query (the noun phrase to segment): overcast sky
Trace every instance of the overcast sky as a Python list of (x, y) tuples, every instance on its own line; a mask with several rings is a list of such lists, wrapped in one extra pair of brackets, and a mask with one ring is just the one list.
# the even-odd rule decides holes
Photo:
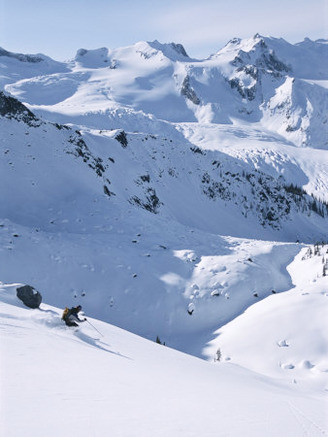
[(250, 37), (257, 33), (267, 36), (282, 37), (292, 43), (301, 41), (306, 37), (313, 39), (328, 38), (328, 0), (151, 0), (0, 0), (0, 46), (11, 51), (25, 53), (44, 53), (58, 60), (72, 59), (79, 48), (89, 49), (103, 47), (114, 48), (129, 45), (142, 40), (149, 41), (158, 40), (163, 43), (171, 42), (182, 43), (190, 57), (204, 58), (220, 49), (233, 37)]

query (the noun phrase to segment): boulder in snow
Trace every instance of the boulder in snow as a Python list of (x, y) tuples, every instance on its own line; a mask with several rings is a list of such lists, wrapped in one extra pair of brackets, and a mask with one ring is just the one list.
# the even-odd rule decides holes
[(24, 285), (24, 286), (17, 288), (17, 296), (27, 307), (32, 308), (38, 308), (41, 303), (42, 299), (42, 297), (40, 293), (32, 287), (28, 285)]

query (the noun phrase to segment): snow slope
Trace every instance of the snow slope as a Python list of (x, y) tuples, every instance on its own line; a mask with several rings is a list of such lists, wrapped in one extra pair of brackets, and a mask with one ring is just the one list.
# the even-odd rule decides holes
[[(279, 293), (289, 289), (292, 283), (285, 268), (300, 249), (297, 239), (308, 242), (325, 238), (327, 219), (310, 210), (305, 198), (296, 199), (273, 178), (257, 172), (246, 163), (215, 150), (211, 153), (196, 149), (178, 133), (160, 136), (116, 130), (101, 132), (83, 128), (82, 133), (70, 127), (42, 121), (31, 115), (23, 121), (24, 108), (19, 102), (9, 100), (17, 108), (0, 119), (3, 133), (1, 171), (4, 182), (0, 187), (2, 206), (0, 270), (2, 280), (9, 283), (16, 281), (32, 284), (42, 293), (49, 304), (64, 307), (82, 299), (90, 315), (110, 322), (151, 339), (158, 335), (170, 346), (201, 356), (203, 347), (218, 327), (234, 318), (254, 302), (255, 291), (262, 298), (271, 294), (273, 288)], [(272, 220), (264, 221), (265, 215), (272, 214)]]
[[(44, 296), (41, 311), (26, 310), (15, 300), (15, 285), (3, 285), (0, 298), (4, 338), (2, 343), (5, 378), (1, 378), (5, 400), (3, 420), (6, 436), (60, 434), (63, 426), (71, 426), (82, 435), (102, 435), (107, 428), (114, 435), (227, 435), (271, 436), (328, 435), (325, 416), (327, 381), (327, 339), (326, 335), (327, 277), (323, 277), (327, 246), (321, 247), (321, 255), (302, 260), (305, 253), (316, 241), (327, 241), (328, 196), (327, 122), (327, 42), (320, 40), (291, 45), (284, 40), (258, 36), (245, 40), (234, 39), (207, 60), (190, 59), (181, 45), (139, 42), (133, 46), (116, 49), (79, 50), (74, 60), (61, 64), (42, 55), (21, 55), (0, 50), (1, 91), (0, 96), (0, 280), (7, 284), (23, 283), (33, 285)], [(78, 333), (65, 329), (59, 320), (60, 308), (80, 303), (104, 336), (97, 341), (91, 326), (85, 323)], [(157, 336), (170, 347), (207, 359), (210, 363), (146, 341), (119, 328), (154, 341)], [(28, 422), (35, 404), (42, 405), (42, 418), (35, 425)], [(63, 422), (53, 418), (53, 411), (59, 411)], [(212, 362), (220, 348), (221, 362)], [(24, 415), (21, 421), (16, 420), (18, 409)], [(29, 376), (20, 378), (25, 368)]]
[(262, 374), (285, 379), (297, 384), (315, 386), (321, 390), (328, 390), (328, 325), (327, 321), (328, 303), (328, 258), (327, 254), (328, 246), (314, 248), (304, 248), (295, 258), (288, 268), (293, 281), (293, 288), (287, 292), (277, 295), (275, 294), (255, 304), (249, 308), (241, 315), (214, 333), (215, 338), (208, 345), (204, 353), (209, 357), (214, 356), (217, 349), (221, 350), (223, 361), (227, 357), (232, 361)]
[(65, 327), (60, 319), (60, 310), (42, 303), (39, 310), (26, 309), (15, 296), (16, 284), (8, 285), (2, 284), (0, 289), (2, 370), (1, 377), (2, 409), (0, 419), (2, 433), (8, 437), (31, 436), (63, 436), (71, 434), (72, 430), (79, 435), (101, 437), (104, 433), (119, 437), (140, 435), (147, 436), (223, 436), (238, 437), (242, 435), (261, 437), (265, 433), (274, 437), (296, 437), (301, 435), (322, 436), (328, 432), (325, 414), (325, 399), (322, 394), (301, 388), (297, 385), (269, 379), (235, 365), (224, 363), (209, 363), (146, 340), (94, 319), (89, 319), (101, 335), (86, 321), (78, 330)]

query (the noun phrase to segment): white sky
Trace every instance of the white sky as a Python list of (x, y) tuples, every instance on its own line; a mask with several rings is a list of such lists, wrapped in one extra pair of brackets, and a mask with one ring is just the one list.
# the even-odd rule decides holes
[(129, 45), (142, 40), (151, 41), (156, 39), (163, 43), (174, 42), (183, 44), (188, 54), (193, 57), (204, 58), (220, 49), (233, 37), (250, 37), (257, 33), (267, 36), (282, 37), (293, 44), (307, 37), (313, 39), (328, 38), (328, 0), (169, 0), (0, 0), (0, 46), (11, 51), (25, 53), (44, 53), (58, 60), (73, 58), (77, 50), (82, 47), (88, 49), (103, 47), (114, 48)]

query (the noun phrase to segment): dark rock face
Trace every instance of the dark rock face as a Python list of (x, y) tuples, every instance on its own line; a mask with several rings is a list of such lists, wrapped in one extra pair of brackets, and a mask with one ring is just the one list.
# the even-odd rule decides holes
[(41, 303), (42, 299), (42, 298), (41, 294), (32, 287), (28, 285), (27, 285), (17, 288), (17, 296), (27, 307), (32, 308), (38, 308)]
[(172, 43), (170, 44), (173, 49), (178, 53), (181, 54), (186, 57), (189, 57), (183, 45), (181, 44)]
[(119, 134), (115, 136), (115, 138), (124, 148), (127, 147), (128, 143), (127, 137), (125, 132), (123, 129)]
[(201, 103), (194, 90), (191, 86), (190, 83), (190, 77), (188, 76), (186, 76), (183, 82), (181, 90), (181, 95), (185, 96), (188, 99), (193, 103), (196, 105), (198, 105)]
[(17, 53), (15, 53), (9, 52), (4, 49), (0, 47), (0, 57), (3, 56), (4, 56), (16, 59), (19, 61), (23, 62), (34, 63), (39, 63), (43, 61), (44, 60), (42, 57), (35, 55), (28, 55)]
[(25, 106), (18, 100), (10, 96), (5, 94), (4, 92), (0, 91), (0, 116), (2, 116), (11, 119), (15, 119), (18, 121), (22, 121), (27, 124), (35, 127), (41, 124), (35, 115)]

